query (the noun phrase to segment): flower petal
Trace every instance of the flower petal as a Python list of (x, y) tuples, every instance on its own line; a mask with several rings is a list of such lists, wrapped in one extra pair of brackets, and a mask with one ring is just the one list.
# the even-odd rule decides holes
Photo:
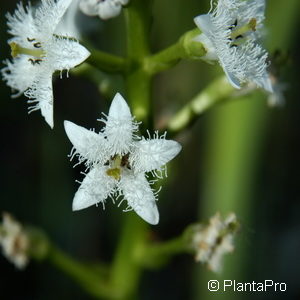
[(40, 76), (31, 86), (27, 91), (24, 92), (25, 96), (29, 98), (28, 103), (34, 103), (34, 105), (29, 108), (29, 112), (34, 111), (40, 109), (43, 116), (50, 127), (53, 128), (54, 124), (53, 119), (53, 99), (52, 78), (52, 74), (45, 73)]
[[(33, 11), (31, 6), (30, 3), (26, 6), (24, 7), (23, 3), (21, 2), (17, 4), (17, 8), (12, 16), (9, 12), (6, 16), (8, 21), (7, 24), (9, 28), (8, 33), (16, 37), (16, 42), (22, 43), (22, 40), (26, 40), (28, 36), (30, 38), (35, 35), (36, 31), (34, 25), (34, 21), (32, 11)], [(23, 29), (26, 28), (26, 31)], [(24, 46), (24, 44), (21, 45)]]
[(202, 14), (204, 15), (200, 15), (194, 18), (194, 21), (198, 28), (206, 35), (210, 36), (214, 29), (214, 26), (211, 20), (211, 18), (209, 14)]
[(266, 75), (255, 82), (257, 85), (261, 87), (265, 90), (270, 93), (273, 93), (274, 92), (271, 80), (269, 75), (266, 72)]
[(83, 209), (100, 202), (104, 203), (105, 199), (113, 192), (116, 182), (112, 177), (106, 175), (106, 167), (96, 166), (86, 175), (74, 197), (72, 207), (73, 211), (79, 210)]
[(234, 73), (227, 70), (225, 65), (221, 64), (225, 73), (226, 76), (229, 82), (234, 88), (239, 89), (241, 88), (241, 85), (239, 79), (233, 74)]
[(121, 3), (117, 2), (109, 1), (99, 2), (98, 14), (99, 12), (99, 17), (104, 20), (118, 16), (120, 14), (122, 6), (121, 7)]
[(180, 151), (182, 147), (178, 142), (171, 140), (167, 140), (160, 138), (145, 140), (144, 138), (140, 141), (136, 142), (136, 147), (135, 151), (131, 154), (130, 159), (130, 163), (133, 167), (135, 173), (144, 172), (148, 172), (157, 169), (159, 169), (169, 161), (175, 157)]
[(36, 9), (35, 16), (35, 26), (39, 33), (38, 40), (44, 41), (51, 38), (58, 24), (62, 18), (70, 4), (71, 4), (72, 0), (60, 0), (56, 1), (46, 0), (42, 0), (41, 5)]
[(98, 14), (98, 0), (81, 0), (79, 4), (79, 7), (81, 11), (85, 14), (89, 16), (97, 16)]
[(131, 147), (133, 144), (134, 132), (136, 132), (138, 128), (138, 123), (134, 122), (128, 106), (126, 102), (122, 96), (118, 92), (114, 98), (111, 104), (107, 118), (107, 120), (102, 120), (107, 124), (103, 132), (107, 138), (108, 143), (110, 150), (112, 156), (116, 154), (123, 155), (129, 152)]
[(61, 71), (64, 70), (68, 70), (78, 65), (88, 58), (90, 54), (90, 52), (76, 41), (67, 39), (62, 37), (53, 37), (52, 42), (48, 44), (46, 49), (47, 55), (47, 62), (49, 66), (53, 71), (57, 70)]
[(120, 93), (116, 93), (115, 97), (113, 99), (110, 107), (108, 116), (113, 118), (116, 119), (122, 120), (125, 119), (131, 119), (132, 117), (129, 106), (128, 105), (125, 100)]
[(136, 174), (136, 175), (129, 171), (124, 171), (124, 174), (122, 174), (121, 179), (119, 183), (119, 187), (121, 188), (125, 198), (127, 201), (129, 206), (142, 218), (147, 222), (153, 225), (158, 224), (159, 220), (159, 215), (158, 210), (156, 204), (156, 200), (152, 190), (148, 182), (143, 174)]
[(20, 55), (22, 56), (16, 57), (13, 61), (5, 60), (6, 67), (0, 70), (4, 81), (6, 81), (7, 85), (13, 89), (19, 92), (17, 96), (23, 93), (26, 89), (32, 85), (36, 77), (39, 73), (41, 67), (37, 64), (33, 65), (28, 61), (28, 57), (24, 55)]
[(73, 145), (79, 155), (82, 156), (83, 160), (86, 159), (92, 162), (97, 162), (104, 163), (109, 158), (105, 154), (105, 145), (106, 141), (101, 133), (98, 134), (93, 131), (87, 129), (83, 127), (77, 125), (69, 121), (64, 121), (64, 125), (66, 133), (69, 139)]

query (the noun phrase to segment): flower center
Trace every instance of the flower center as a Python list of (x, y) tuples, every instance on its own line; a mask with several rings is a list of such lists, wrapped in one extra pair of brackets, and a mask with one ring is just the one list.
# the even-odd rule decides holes
[(121, 172), (123, 167), (126, 167), (130, 169), (129, 162), (128, 163), (129, 154), (123, 155), (125, 156), (116, 155), (113, 157), (111, 159), (109, 163), (110, 164), (110, 168), (106, 170), (106, 173), (107, 175), (112, 177), (117, 180), (120, 180), (121, 176)]
[(242, 26), (237, 26), (237, 21), (236, 19), (235, 23), (230, 26), (231, 32), (229, 38), (230, 41), (232, 46), (237, 46), (244, 40), (245, 36), (247, 33), (256, 31), (256, 28), (257, 22), (255, 18), (252, 18), (248, 23)]
[(14, 42), (10, 43), (11, 50), (11, 54), (13, 58), (19, 56), (17, 55), (23, 54), (35, 57), (36, 58), (41, 58), (45, 56), (45, 52), (41, 49), (30, 49), (22, 47), (18, 44)]
[(33, 57), (28, 59), (32, 64), (39, 64), (42, 60), (43, 56), (44, 58), (46, 54), (45, 52), (41, 47), (41, 43), (36, 41), (34, 38), (32, 39), (27, 38), (28, 41), (34, 44), (33, 45), (33, 46), (35, 49), (26, 48), (21, 46), (17, 43), (13, 42), (9, 44), (11, 48), (11, 54), (13, 58), (14, 58), (22, 54), (25, 55), (27, 55)]

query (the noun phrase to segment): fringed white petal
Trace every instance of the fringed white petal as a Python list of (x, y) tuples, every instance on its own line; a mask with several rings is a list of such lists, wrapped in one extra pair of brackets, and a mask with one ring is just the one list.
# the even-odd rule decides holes
[(35, 26), (39, 33), (38, 38), (41, 41), (46, 41), (51, 38), (53, 33), (54, 33), (56, 28), (72, 1), (73, 0), (59, 0), (55, 1), (51, 0), (42, 0), (41, 5), (36, 9), (34, 18)]
[(104, 206), (104, 202), (107, 197), (114, 192), (114, 188), (116, 184), (116, 180), (106, 174), (106, 167), (100, 166), (95, 166), (86, 176), (82, 182), (79, 188), (74, 197), (72, 207), (73, 211), (80, 210), (99, 203), (100, 201)]
[(101, 132), (98, 134), (93, 131), (88, 130), (69, 121), (64, 121), (64, 127), (67, 135), (69, 139), (73, 145), (75, 149), (75, 154), (79, 154), (79, 161), (89, 160), (89, 164), (100, 163), (104, 164), (109, 157), (106, 153), (106, 142)]
[(138, 128), (138, 124), (134, 121), (129, 108), (126, 102), (122, 96), (118, 92), (114, 98), (111, 104), (107, 120), (101, 120), (107, 125), (103, 131), (107, 139), (110, 150), (112, 156), (116, 154), (123, 155), (128, 153), (133, 145), (134, 135)]
[(42, 75), (38, 78), (36, 80), (24, 94), (29, 98), (28, 103), (33, 104), (29, 108), (29, 112), (41, 109), (41, 113), (45, 120), (52, 129), (54, 125), (53, 118), (53, 99), (52, 78), (52, 74), (40, 74)]
[(149, 172), (157, 169), (158, 170), (168, 162), (174, 158), (180, 151), (182, 147), (178, 142), (171, 140), (166, 140), (163, 138), (156, 138), (147, 140), (143, 139), (137, 142), (136, 143), (135, 151), (131, 154), (130, 159), (130, 163), (133, 167), (135, 173), (145, 172)]
[(131, 171), (127, 171), (123, 173), (123, 174), (119, 183), (119, 186), (121, 189), (125, 199), (127, 200), (129, 206), (142, 218), (147, 222), (153, 225), (158, 224), (159, 220), (159, 215), (158, 210), (156, 204), (156, 199), (154, 194), (147, 180), (143, 174), (138, 174), (134, 175)]
[(38, 77), (41, 70), (41, 66), (37, 64), (33, 65), (28, 59), (28, 56), (22, 55), (17, 57), (12, 61), (6, 60), (5, 62), (6, 66), (1, 70), (2, 77), (6, 84), (14, 90), (18, 92), (16, 96), (18, 96), (23, 93), (26, 89), (32, 85), (36, 77)]
[[(24, 7), (22, 2), (21, 2), (17, 4), (17, 8), (12, 16), (9, 12), (6, 16), (8, 21), (7, 24), (9, 28), (8, 33), (12, 35), (17, 39), (19, 43), (26, 42), (26, 38), (30, 38), (36, 34), (36, 29), (34, 25), (33, 11), (31, 6), (30, 4), (25, 7)], [(26, 46), (23, 43), (22, 46)]]
[(81, 63), (89, 57), (90, 53), (86, 48), (81, 45), (76, 41), (67, 39), (60, 37), (53, 37), (52, 42), (48, 45), (46, 49), (49, 66), (53, 71), (57, 70), (61, 71), (66, 70), (73, 68)]

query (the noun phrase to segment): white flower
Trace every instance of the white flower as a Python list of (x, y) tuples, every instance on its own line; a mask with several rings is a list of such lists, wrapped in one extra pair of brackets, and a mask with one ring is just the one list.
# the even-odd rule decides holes
[(209, 219), (209, 224), (206, 226), (201, 225), (203, 224), (195, 225), (193, 229), (194, 232), (192, 240), (192, 247), (196, 254), (196, 260), (201, 262), (207, 264), (208, 268), (214, 272), (220, 272), (222, 267), (222, 262), (224, 254), (234, 251), (233, 238), (238, 226), (237, 220), (235, 214), (232, 213), (228, 215), (226, 219), (222, 221), (220, 214), (218, 213)]
[(99, 15), (100, 18), (105, 20), (111, 18), (118, 16), (121, 12), (122, 6), (126, 5), (129, 1), (130, 0), (81, 0), (80, 4), (80, 8), (84, 14), (91, 16), (95, 16)]
[(29, 108), (29, 112), (40, 109), (47, 123), (53, 128), (53, 105), (52, 74), (56, 71), (68, 70), (83, 62), (90, 55), (89, 51), (82, 46), (76, 41), (67, 37), (57, 36), (56, 29), (65, 12), (73, 0), (43, 0), (42, 0), (41, 5), (34, 10), (29, 4), (26, 8), (20, 2), (14, 14), (15, 15), (7, 14), (9, 33), (14, 36), (9, 40), (12, 50), (13, 61), (6, 61), (6, 67), (1, 70), (3, 78), (12, 89), (17, 91), (16, 97), (23, 93), (29, 98), (28, 102), (34, 104)]
[(20, 223), (15, 220), (10, 214), (4, 212), (3, 217), (3, 221), (0, 227), (0, 244), (3, 249), (3, 253), (6, 258), (14, 264), (17, 268), (22, 269), (27, 265), (29, 260), (27, 255), (27, 251), (29, 247), (29, 240), (27, 235), (24, 231)]
[(157, 193), (153, 191), (145, 175), (146, 172), (151, 172), (158, 175), (163, 173), (165, 169), (164, 165), (178, 154), (181, 149), (180, 144), (175, 141), (165, 139), (165, 135), (159, 137), (157, 133), (153, 139), (139, 138), (136, 134), (138, 127), (138, 123), (134, 121), (129, 108), (126, 102), (120, 94), (116, 94), (109, 109), (109, 113), (106, 119), (101, 119), (106, 125), (100, 133), (95, 133), (68, 121), (65, 121), (65, 130), (74, 147), (74, 151), (72, 156), (79, 155), (79, 162), (85, 161), (87, 166), (90, 170), (82, 182), (73, 200), (73, 210), (78, 210), (83, 209), (100, 202), (104, 205), (106, 197), (118, 195), (117, 200), (121, 195), (125, 201), (126, 199), (129, 207), (125, 210), (133, 209), (138, 215), (151, 224), (157, 224), (159, 220), (159, 215), (156, 205)]
[(214, 60), (218, 60), (231, 84), (236, 88), (241, 88), (241, 84), (253, 82), (258, 86), (272, 93), (272, 86), (267, 71), (267, 53), (257, 42), (261, 35), (262, 27), (264, 18), (265, 0), (219, 0), (215, 8), (210, 13), (196, 17), (194, 20), (196, 24), (203, 33), (195, 39), (202, 43), (206, 48), (208, 52), (204, 59)]

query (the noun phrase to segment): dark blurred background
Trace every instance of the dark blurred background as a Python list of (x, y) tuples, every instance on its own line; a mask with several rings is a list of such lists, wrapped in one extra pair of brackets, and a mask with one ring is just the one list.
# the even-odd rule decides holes
[[(170, 167), (168, 180), (160, 194), (159, 208), (161, 217), (160, 224), (152, 228), (154, 236), (162, 240), (174, 237), (192, 222), (203, 221), (218, 211), (225, 213), (235, 211), (241, 223), (234, 254), (225, 258), (224, 272), (220, 275), (215, 275), (199, 264), (195, 264), (192, 256), (184, 255), (174, 258), (170, 264), (160, 271), (145, 272), (140, 287), (140, 299), (239, 299), (300, 299), (299, 279), (300, 275), (300, 200), (299, 176), (300, 128), (299, 123), (300, 103), (297, 90), (300, 78), (299, 43), (299, 0), (271, 0), (267, 2), (266, 23), (266, 47), (272, 57), (275, 52), (285, 59), (276, 68), (280, 81), (285, 84), (285, 105), (279, 108), (270, 108), (267, 104), (267, 95), (260, 92), (212, 109), (202, 116), (190, 131), (178, 136), (184, 147), (180, 155)], [(111, 203), (107, 203), (105, 211), (94, 207), (75, 213), (71, 211), (72, 198), (78, 186), (74, 179), (82, 179), (81, 167), (72, 168), (73, 164), (67, 156), (72, 148), (63, 130), (63, 120), (70, 120), (85, 127), (99, 129), (101, 124), (95, 120), (101, 117), (101, 111), (107, 112), (110, 100), (99, 92), (99, 86), (87, 78), (70, 74), (70, 78), (54, 80), (54, 114), (55, 126), (52, 131), (38, 112), (27, 115), (28, 106), (24, 96), (11, 100), (11, 90), (1, 81), (1, 143), (0, 154), (2, 159), (0, 209), (11, 213), (24, 223), (41, 227), (57, 245), (75, 257), (90, 261), (100, 259), (108, 263), (113, 255), (121, 225), (122, 210)], [(19, 271), (1, 255), (0, 260), (0, 281), (1, 299), (90, 299), (71, 279), (49, 265), (33, 262), (23, 271)], [(221, 69), (201, 62), (184, 61), (172, 69), (157, 76), (154, 83), (155, 118), (157, 122), (175, 112), (213, 79), (222, 73)], [(153, 27), (151, 35), (153, 51), (157, 51), (176, 41), (186, 31), (195, 27), (192, 18), (209, 10), (209, 0), (155, 0)], [(94, 41), (99, 48), (121, 55), (125, 49), (123, 15), (117, 18), (104, 22), (94, 19), (89, 34), (90, 42)], [(269, 279), (287, 284), (287, 291), (283, 293), (208, 293), (207, 284), (208, 279), (235, 279), (241, 282), (263, 281)], [(8, 39), (5, 15), (7, 11), (14, 12), (17, 1), (2, 0), (0, 13), (1, 61), (9, 57)], [(121, 77), (110, 75), (110, 79), (118, 87), (118, 91), (124, 92)]]

